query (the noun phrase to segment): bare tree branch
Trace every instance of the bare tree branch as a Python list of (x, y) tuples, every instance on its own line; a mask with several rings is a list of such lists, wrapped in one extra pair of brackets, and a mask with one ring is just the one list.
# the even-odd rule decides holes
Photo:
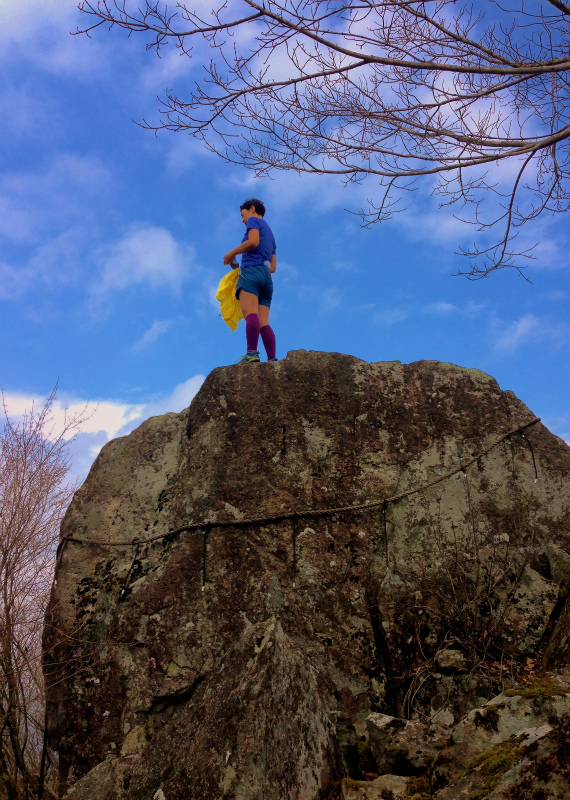
[(51, 583), (60, 522), (75, 489), (66, 479), (69, 470), (68, 445), (85, 418), (85, 413), (66, 417), (58, 429), (52, 418), (55, 389), (40, 409), (33, 408), (16, 422), (10, 420), (3, 396), (4, 424), (0, 437), (0, 777), (0, 796), (20, 800), (32, 800), (43, 795), (55, 797), (49, 777), (40, 766), (44, 741), (44, 701), (41, 662), (41, 638), (44, 614)]
[(553, 6), (564, 13), (570, 16), (570, 6), (566, 3), (562, 2), (562, 0), (546, 0)]
[[(104, 24), (148, 36), (146, 47), (159, 53), (169, 43), (204, 66), (204, 77), (183, 95), (168, 89), (161, 102), (159, 121), (139, 123), (152, 130), (183, 131), (203, 141), (208, 149), (232, 163), (243, 164), (261, 176), (273, 170), (337, 175), (352, 183), (368, 177), (377, 181), (380, 203), (363, 212), (363, 224), (387, 219), (398, 210), (398, 196), (412, 188), (410, 180), (425, 180), (444, 205), (459, 203), (482, 241), (463, 253), (470, 258), (470, 269), (459, 272), (474, 280), (504, 266), (521, 270), (528, 251), (517, 252), (512, 244), (520, 227), (545, 213), (561, 213), (570, 207), (570, 6), (560, 0), (543, 0), (531, 8), (521, 0), (508, 10), (497, 4), (480, 12), (451, 0), (282, 0), (220, 0), (201, 16), (181, 1), (168, 8), (159, 0), (83, 0), (79, 6), (94, 23), (78, 32), (89, 33)], [(497, 166), (512, 160), (518, 165), (515, 170), (499, 170)], [(546, 13), (545, 3), (562, 14)], [(489, 244), (490, 231), (501, 230)]]

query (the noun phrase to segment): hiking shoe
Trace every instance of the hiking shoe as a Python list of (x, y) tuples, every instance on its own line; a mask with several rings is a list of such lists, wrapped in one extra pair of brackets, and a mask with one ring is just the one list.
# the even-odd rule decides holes
[(277, 362), (279, 360), (276, 357), (275, 358), (269, 359), (268, 360), (269, 363), (273, 362)]
[(261, 362), (260, 361), (259, 351), (255, 351), (251, 352), (248, 352), (240, 358), (234, 363), (238, 364), (245, 364), (257, 362)]

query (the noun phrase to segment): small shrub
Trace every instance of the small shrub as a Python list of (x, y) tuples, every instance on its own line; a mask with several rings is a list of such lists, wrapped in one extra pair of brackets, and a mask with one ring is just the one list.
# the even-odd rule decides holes
[(407, 795), (413, 800), (429, 800), (431, 797), (430, 781), (428, 775), (423, 775), (423, 776), (411, 778), (407, 781), (406, 788)]

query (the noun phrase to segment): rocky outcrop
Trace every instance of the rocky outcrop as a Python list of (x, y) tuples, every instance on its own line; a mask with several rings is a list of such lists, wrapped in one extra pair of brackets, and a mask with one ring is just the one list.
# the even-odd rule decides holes
[(520, 401), (483, 373), (436, 362), (367, 364), (347, 355), (298, 352), (279, 363), (220, 368), (211, 374), (187, 411), (148, 420), (129, 436), (106, 445), (66, 514), (44, 641), (50, 745), (60, 754), (62, 791), (79, 800), (122, 798), (318, 798), (324, 790), (337, 797), (344, 777), (354, 781), (377, 770), (365, 725), (370, 713), (431, 721), (432, 726), (453, 731), (462, 716), (497, 695), (506, 676), (488, 667), (494, 659), (514, 665), (540, 653), (549, 642), (549, 658), (560, 667), (568, 658), (558, 620), (568, 589), (563, 555), (569, 551), (570, 448), (546, 430)]
[(551, 798), (570, 799), (570, 685), (559, 679), (536, 679), (527, 684), (501, 693), (482, 706), (473, 710), (441, 739), (441, 732), (424, 724), (372, 713), (367, 721), (370, 732), (370, 744), (381, 771), (392, 768), (377, 779), (365, 782), (345, 779), (341, 782), (343, 800), (386, 800), (386, 788), (390, 788), (395, 798), (411, 797), (420, 800), (433, 797), (439, 800), (456, 800), (463, 797), (473, 800), (545, 800)]

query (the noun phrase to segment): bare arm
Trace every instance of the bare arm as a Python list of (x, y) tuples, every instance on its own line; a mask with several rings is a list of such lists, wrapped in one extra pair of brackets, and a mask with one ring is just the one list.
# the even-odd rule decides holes
[(270, 262), (270, 271), (272, 274), (276, 272), (277, 266), (277, 261), (276, 256), (274, 253), (271, 257)]
[(256, 248), (259, 244), (259, 230), (255, 228), (250, 228), (248, 231), (248, 239), (237, 247), (234, 248), (227, 253), (224, 257), (223, 263), (228, 266), (235, 256), (248, 252)]

